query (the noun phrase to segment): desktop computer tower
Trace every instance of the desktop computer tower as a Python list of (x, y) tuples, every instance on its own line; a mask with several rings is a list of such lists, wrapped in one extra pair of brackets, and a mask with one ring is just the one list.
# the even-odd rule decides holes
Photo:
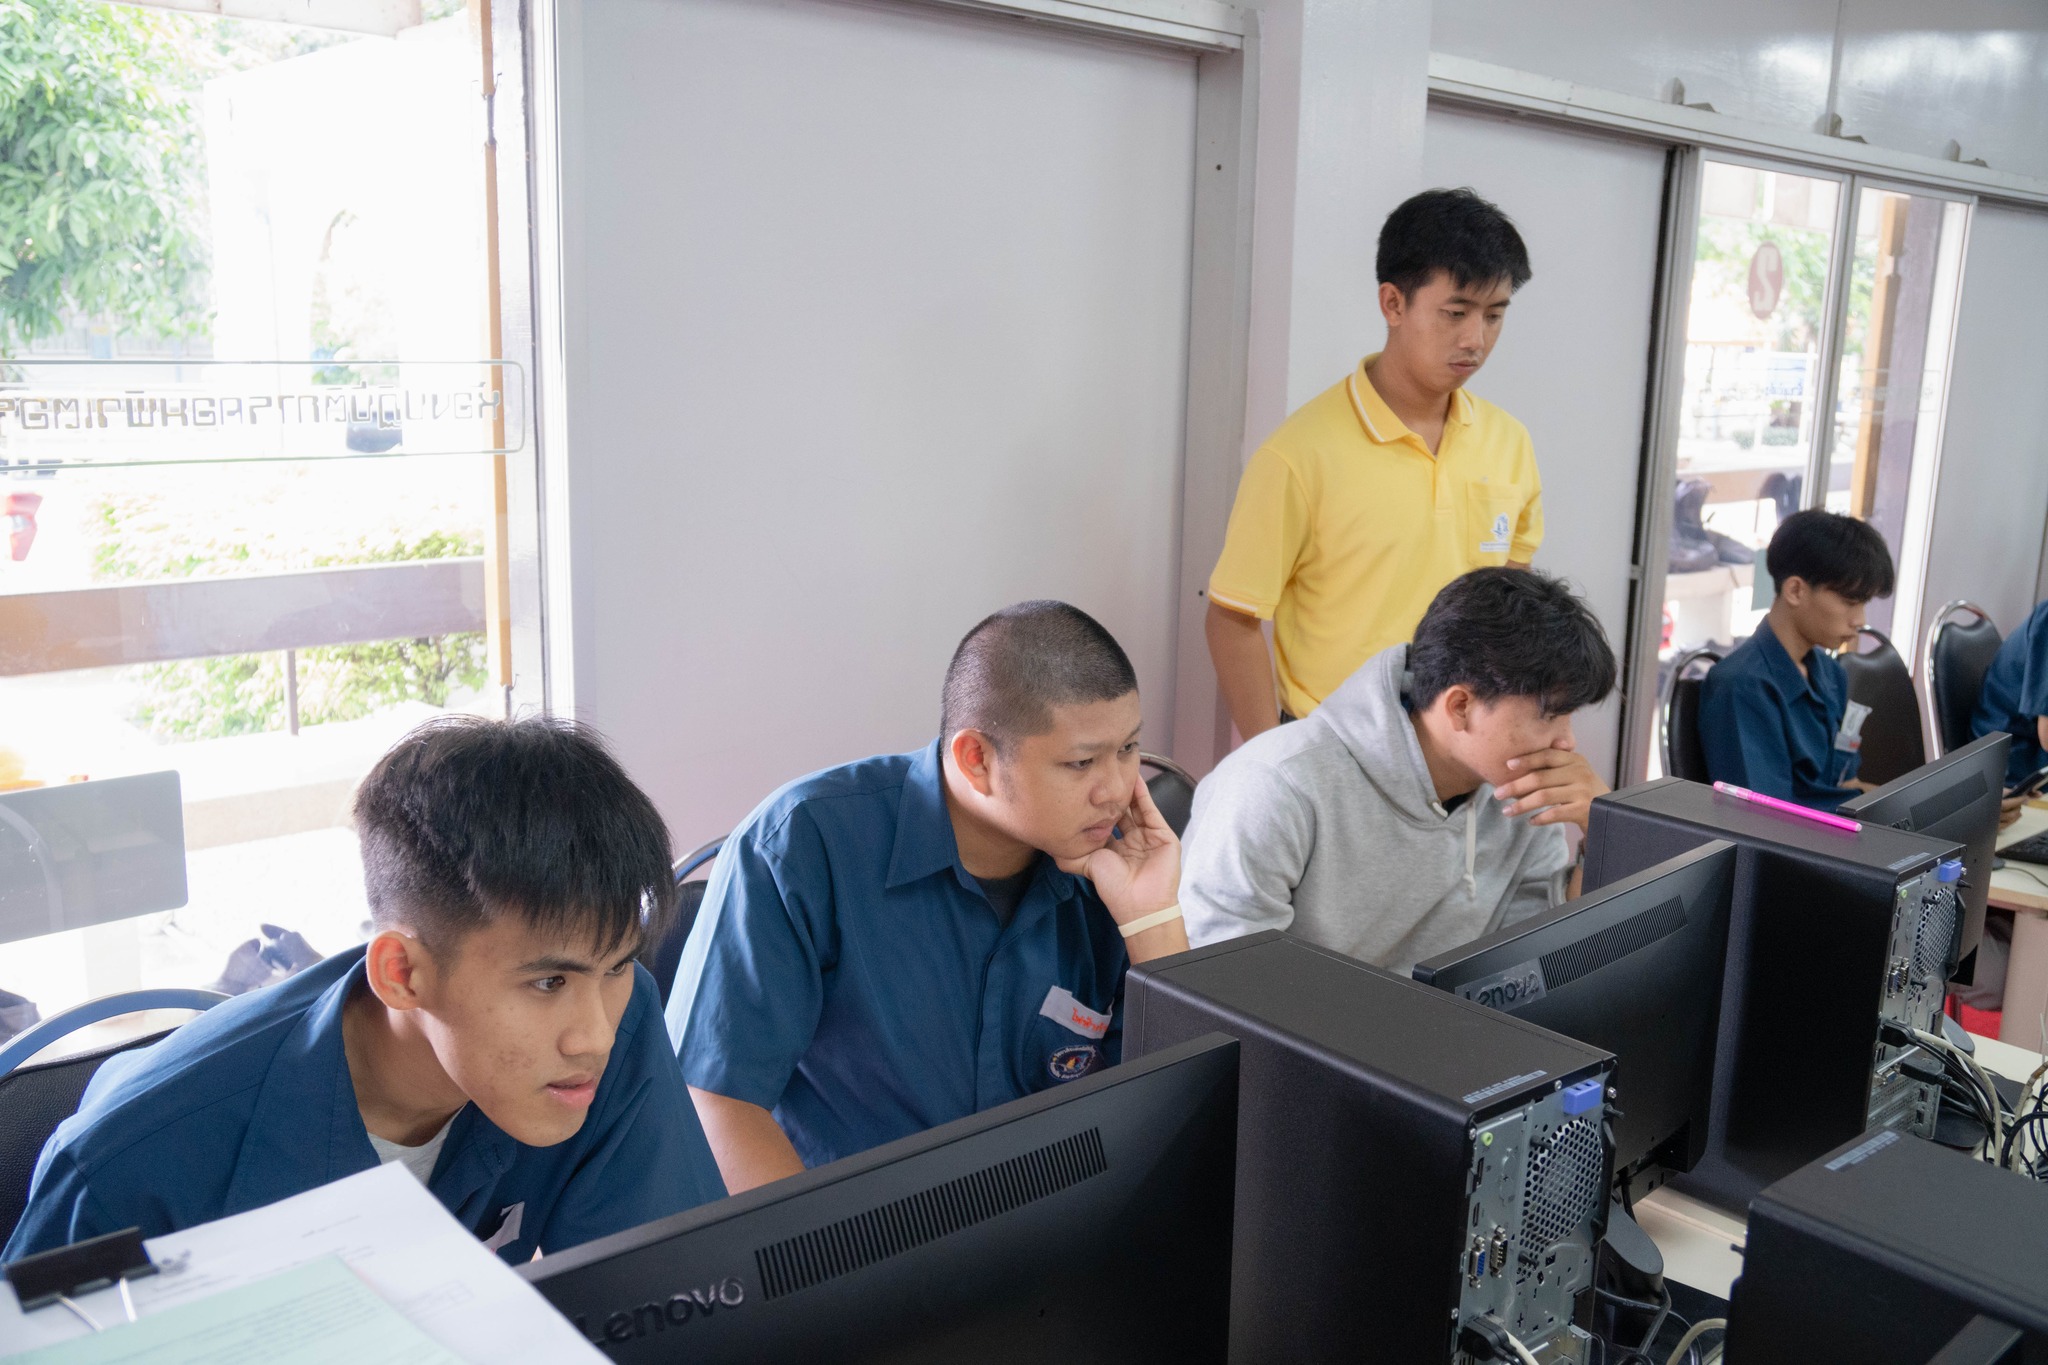
[(1572, 1321), (1581, 1295), (1591, 1288), (1595, 1246), (1604, 1231), (1612, 1157), (1603, 1132), (1611, 1054), (1272, 931), (1132, 967), (1126, 988), (1124, 1053), (1129, 1059), (1215, 1031), (1240, 1041), (1240, 1090), (1230, 1329), (1233, 1362), (1337, 1361), (1471, 1362), (1461, 1338), (1481, 1318), (1492, 1317), (1547, 1365), (1584, 1361), (1588, 1338)]
[(1887, 1131), (1864, 1137), (1790, 1175), (1759, 1194), (1749, 1213), (1743, 1272), (1732, 1293), (1727, 1354), (1742, 1365), (1807, 1365), (1821, 1360), (1872, 1365), (2048, 1365), (2048, 1187), (1956, 1152)]
[(1896, 1030), (1938, 1031), (1961, 919), (1959, 844), (1873, 825), (1852, 832), (1760, 806), (1695, 783), (1665, 778), (1594, 801), (1586, 847), (1584, 888), (1598, 889), (1714, 839), (1738, 845), (1706, 1156), (1676, 1186), (1738, 1214), (1760, 1189), (1868, 1129), (1896, 1129), (1931, 1138), (1939, 1107), (1940, 1085), (1911, 1073), (1928, 1074), (1924, 1054)]

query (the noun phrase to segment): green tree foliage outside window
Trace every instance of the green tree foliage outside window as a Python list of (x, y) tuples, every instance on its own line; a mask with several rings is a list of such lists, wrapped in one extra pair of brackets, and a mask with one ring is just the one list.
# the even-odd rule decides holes
[[(403, 702), (416, 701), (442, 708), (460, 693), (481, 691), (488, 681), (484, 637), (477, 633), (316, 647), (297, 653), (302, 726), (360, 719)], [(197, 740), (282, 730), (287, 724), (284, 654), (267, 653), (184, 660), (146, 665), (138, 670), (141, 691), (133, 719), (166, 740)], [(188, 520), (172, 517), (155, 497), (104, 497), (98, 505), (94, 579), (102, 582), (173, 579), (274, 570), (275, 547), (237, 537), (211, 540)], [(483, 546), (473, 538), (438, 530), (410, 539), (317, 556), (316, 568), (479, 555)]]
[(160, 16), (90, 0), (0, 0), (0, 354), (62, 330), (67, 316), (117, 317), (136, 330), (166, 336), (204, 333), (208, 320), (202, 301), (205, 247), (189, 220), (202, 181), (193, 108), (184, 92), (177, 29)]

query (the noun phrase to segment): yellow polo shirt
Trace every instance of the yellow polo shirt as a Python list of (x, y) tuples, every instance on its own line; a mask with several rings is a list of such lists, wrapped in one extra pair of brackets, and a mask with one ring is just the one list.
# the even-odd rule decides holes
[(1209, 598), (1226, 608), (1273, 622), (1281, 707), (1304, 717), (1365, 661), (1386, 647), (1407, 641), (1438, 590), (1473, 568), (1532, 559), (1544, 534), (1539, 477), (1527, 428), (1502, 410), (1461, 390), (1454, 394), (1436, 455), (1393, 414), (1364, 374), (1370, 355), (1351, 376), (1301, 407), (1255, 452), (1244, 473), (1231, 514), (1224, 549), (1209, 581)]

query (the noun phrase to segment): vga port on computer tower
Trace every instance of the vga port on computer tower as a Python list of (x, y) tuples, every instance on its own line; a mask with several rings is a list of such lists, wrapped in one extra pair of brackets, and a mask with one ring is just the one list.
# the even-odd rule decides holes
[(1611, 1054), (1278, 933), (1270, 931), (1134, 967), (1127, 986), (1125, 1050), (1132, 1057), (1214, 1030), (1241, 1040), (1240, 1107), (1231, 1315), (1232, 1359), (1247, 1361), (1377, 1360), (1458, 1364), (1490, 1358), (1477, 1344), (1507, 1332), (1545, 1365), (1585, 1361), (1589, 1338), (1575, 1324), (1592, 1283), (1595, 1247), (1604, 1230), (1612, 1160), (1604, 1125)]

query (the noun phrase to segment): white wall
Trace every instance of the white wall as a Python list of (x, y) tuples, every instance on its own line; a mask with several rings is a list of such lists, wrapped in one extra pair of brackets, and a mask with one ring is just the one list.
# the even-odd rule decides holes
[(1025, 597), (1062, 597), (1097, 615), (1133, 656), (1153, 730), (1171, 728), (1194, 163), (1195, 61), (1181, 54), (935, 8), (780, 0), (583, 0), (565, 5), (563, 65), (581, 84), (563, 110), (568, 186), (568, 562), (574, 710), (610, 734), (685, 846), (729, 829), (775, 786), (815, 768), (930, 740), (944, 667), (958, 638), (985, 613)]
[(1830, 131), (1829, 116), (1839, 116), (1842, 136), (1862, 136), (1874, 145), (1939, 157), (1956, 141), (1964, 159), (1982, 158), (1993, 168), (2048, 179), (2048, 6), (2033, 0), (1791, 0), (1499, 0), (1447, 0), (1433, 7), (1434, 50), (1646, 98), (1670, 99), (1673, 79), (1682, 82), (1685, 102), (1708, 102), (1719, 112), (1809, 133)]
[(1294, 409), (1338, 381), (1385, 340), (1376, 298), (1375, 248), (1380, 225), (1398, 204), (1423, 187), (1423, 122), (1427, 104), (1428, 6), (1408, 0), (1267, 0), (1259, 8), (1259, 107), (1245, 457)]
[(2048, 383), (2044, 383), (2039, 337), (2043, 318), (2048, 316), (2048, 213), (1980, 205), (1970, 227), (1934, 516), (1923, 616), (1930, 616), (1950, 599), (1967, 598), (1986, 608), (2008, 634), (2023, 620), (2036, 601), (2037, 567), (2043, 563), (2044, 508), (2048, 508)]

